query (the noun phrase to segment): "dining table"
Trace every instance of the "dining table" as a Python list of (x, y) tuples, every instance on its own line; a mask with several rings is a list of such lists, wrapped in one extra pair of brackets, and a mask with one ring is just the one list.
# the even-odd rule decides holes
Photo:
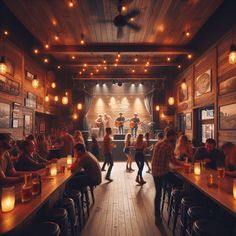
[(182, 168), (178, 168), (173, 172), (187, 185), (192, 186), (199, 191), (208, 198), (209, 198), (219, 206), (225, 210), (236, 220), (236, 200), (233, 195), (233, 178), (226, 176), (219, 176), (218, 170), (208, 169), (202, 169), (201, 173), (195, 174), (193, 168), (189, 172)]
[[(15, 185), (15, 193), (16, 203), (14, 209), (9, 212), (4, 212), (0, 211), (0, 235), (21, 235), (25, 228), (26, 228), (33, 223), (38, 220), (38, 215), (41, 209), (46, 209), (48, 210), (52, 208), (55, 202), (58, 198), (62, 197), (64, 192), (66, 183), (71, 179), (73, 175), (70, 170), (70, 169), (66, 167), (66, 158), (62, 158), (57, 161), (56, 165), (59, 172), (54, 176), (48, 175), (45, 168), (35, 172), (41, 176), (41, 181), (42, 185), (41, 192), (37, 195), (32, 197), (31, 201), (23, 203), (21, 200), (21, 191), (23, 183)], [(60, 172), (61, 166), (65, 167), (65, 170)]]

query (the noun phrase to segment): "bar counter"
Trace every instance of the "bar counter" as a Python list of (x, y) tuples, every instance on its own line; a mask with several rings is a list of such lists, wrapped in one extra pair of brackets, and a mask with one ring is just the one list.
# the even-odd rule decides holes
[[(65, 185), (70, 179), (73, 176), (70, 171), (66, 169), (64, 173), (59, 173), (54, 177), (49, 176), (45, 176), (45, 169), (36, 172), (41, 175), (42, 181), (42, 190), (40, 194), (36, 196), (32, 196), (32, 201), (25, 203), (20, 203), (20, 191), (22, 184), (16, 185), (16, 202), (15, 207), (12, 211), (4, 213), (0, 211), (0, 235), (16, 235), (16, 232), (26, 224), (28, 224), (27, 222), (32, 220), (43, 205), (48, 204), (54, 204), (49, 202), (54, 198), (59, 198), (64, 192)], [(58, 159), (58, 167), (62, 162), (66, 164), (66, 158)]]
[[(236, 199), (234, 199), (233, 192), (233, 178), (227, 177), (219, 178), (217, 174), (217, 171), (213, 170), (207, 170), (203, 171), (200, 175), (197, 175), (191, 172), (192, 173), (185, 173), (184, 169), (180, 168), (182, 169), (176, 169), (175, 171), (177, 175), (178, 176), (183, 180), (185, 184), (191, 185), (195, 187), (197, 189), (203, 194), (222, 207), (228, 212), (236, 219)], [(208, 174), (212, 174), (214, 179), (214, 183), (213, 185), (209, 185), (207, 179)]]

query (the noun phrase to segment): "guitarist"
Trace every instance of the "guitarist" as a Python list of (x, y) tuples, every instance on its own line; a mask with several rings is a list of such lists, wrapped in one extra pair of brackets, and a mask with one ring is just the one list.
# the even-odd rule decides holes
[(139, 120), (138, 115), (137, 113), (134, 113), (134, 117), (130, 120), (130, 124), (132, 137), (136, 138), (138, 129), (138, 126), (140, 122), (140, 118)]
[(95, 121), (96, 124), (99, 129), (98, 135), (100, 138), (104, 136), (104, 122), (103, 118), (101, 114), (100, 113)]
[(118, 128), (118, 130), (119, 134), (123, 134), (124, 132), (124, 128), (125, 116), (124, 118), (123, 113), (120, 112), (118, 117), (117, 117), (115, 121), (116, 125)]

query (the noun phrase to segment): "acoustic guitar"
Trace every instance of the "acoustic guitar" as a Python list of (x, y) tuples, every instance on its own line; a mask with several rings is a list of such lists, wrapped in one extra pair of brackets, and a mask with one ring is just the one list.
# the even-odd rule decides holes
[(115, 121), (115, 126), (118, 128), (123, 125), (124, 125), (125, 122), (129, 121), (128, 118), (127, 120), (121, 121)]
[(137, 122), (131, 121), (130, 124), (130, 128), (132, 129), (137, 125), (143, 124), (143, 122)]

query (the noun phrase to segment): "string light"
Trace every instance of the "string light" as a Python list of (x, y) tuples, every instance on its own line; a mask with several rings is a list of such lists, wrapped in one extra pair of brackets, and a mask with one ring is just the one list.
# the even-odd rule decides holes
[(118, 66), (116, 62), (114, 65), (116, 68)]
[(83, 45), (85, 44), (84, 35), (85, 34), (81, 34), (81, 37), (80, 44)]
[(49, 49), (49, 44), (45, 44), (45, 48), (48, 49)]
[(134, 59), (135, 62), (139, 62), (138, 61), (137, 55)]
[(84, 72), (87, 70), (84, 68), (81, 70)]
[(156, 111), (160, 111), (160, 106), (158, 105), (156, 105)]
[(107, 66), (104, 66), (104, 70), (107, 70)]
[(59, 65), (58, 64), (57, 69), (61, 69), (61, 66)]
[(117, 57), (120, 58), (121, 56), (121, 55), (118, 51)]
[(86, 67), (87, 67), (87, 64), (85, 62), (83, 66)]
[(99, 71), (99, 69), (96, 69), (97, 74)]
[(34, 54), (38, 54), (39, 52), (39, 50), (38, 49), (34, 49)]
[(95, 74), (92, 72), (89, 74), (92, 76)]
[(169, 57), (167, 57), (167, 61), (170, 62), (171, 60), (171, 58)]
[(131, 20), (129, 21), (134, 22), (134, 18), (133, 17), (129, 19)]
[(145, 74), (147, 71), (146, 67), (144, 70)]
[(133, 73), (135, 73), (135, 69), (133, 67), (132, 72)]
[(75, 58), (74, 54), (71, 58), (72, 58), (73, 61)]
[(173, 104), (174, 106), (175, 99), (174, 101), (174, 97), (169, 97), (168, 100), (168, 104), (172, 106)]
[(49, 99), (48, 91), (46, 91), (45, 102), (49, 102), (50, 98)]
[(82, 110), (82, 103), (78, 103), (77, 105), (77, 109), (80, 110)]
[(187, 58), (190, 59), (192, 59), (192, 54), (188, 54)]
[(57, 35), (55, 35), (54, 38), (57, 42), (59, 40), (59, 36)]
[(72, 115), (73, 120), (77, 120), (78, 118), (78, 117), (77, 113), (73, 113), (73, 117)]
[(44, 58), (44, 63), (48, 63), (48, 59), (46, 58)]
[(126, 6), (122, 6), (122, 10), (123, 12), (127, 10)]
[(80, 70), (79, 74), (82, 75), (82, 72)]
[(186, 37), (190, 37), (190, 35), (191, 35), (189, 31), (188, 31), (184, 32), (184, 33)]
[(146, 63), (147, 68), (150, 64), (150, 62), (148, 60)]
[(103, 64), (106, 64), (106, 60), (103, 60)]
[(6, 36), (10, 35), (9, 34), (9, 33), (6, 29), (4, 32), (5, 37)]
[(114, 60), (117, 62), (120, 60), (117, 58)]
[(63, 105), (67, 105), (69, 101), (68, 100), (68, 95), (67, 97), (68, 93), (66, 91), (65, 94), (62, 98), (62, 103)]
[(180, 70), (182, 66), (179, 64), (178, 67)]

